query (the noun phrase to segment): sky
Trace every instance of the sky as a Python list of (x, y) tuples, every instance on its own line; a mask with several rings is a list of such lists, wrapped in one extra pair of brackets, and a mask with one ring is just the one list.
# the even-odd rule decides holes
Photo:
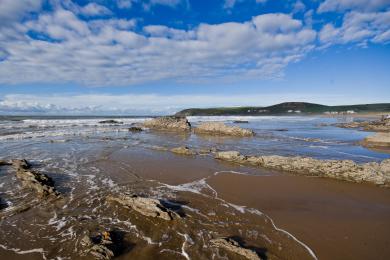
[(240, 106), (265, 106), (288, 101), (302, 101), (333, 105), (390, 102), (390, 0), (134, 0), (0, 0), (0, 114), (101, 115), (137, 115), (170, 114), (188, 107)]

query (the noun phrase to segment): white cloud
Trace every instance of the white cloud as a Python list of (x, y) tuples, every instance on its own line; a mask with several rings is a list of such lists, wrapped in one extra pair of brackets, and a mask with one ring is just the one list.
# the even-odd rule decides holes
[(213, 25), (203, 24), (191, 30), (180, 30), (163, 26), (146, 26), (143, 34), (133, 31), (135, 21), (114, 19), (85, 21), (78, 18), (73, 12), (58, 7), (54, 12), (42, 14), (36, 19), (29, 20), (20, 26), (20, 30), (10, 33), (0, 32), (0, 48), (5, 58), (0, 64), (0, 84), (76, 82), (80, 84), (97, 86), (106, 85), (127, 85), (157, 81), (167, 81), (188, 82), (218, 80), (266, 79), (282, 77), (285, 66), (301, 59), (313, 46), (317, 33), (311, 29), (303, 27), (302, 22), (284, 14), (268, 14), (255, 17), (251, 20), (241, 23), (232, 22)]
[(297, 13), (304, 12), (306, 9), (306, 7), (304, 3), (300, 0), (298, 0), (298, 2), (297, 0), (293, 6), (293, 13)]
[[(98, 94), (70, 95), (26, 95), (20, 94), (6, 95), (0, 102), (0, 113), (5, 114), (27, 114), (31, 113), (44, 114), (92, 114), (96, 115), (101, 114), (109, 114), (113, 115), (124, 114), (148, 115), (153, 114), (172, 114), (185, 108), (196, 107), (235, 106), (265, 106), (295, 100), (333, 105), (338, 104), (345, 104), (345, 95), (330, 95), (306, 93), (284, 93), (282, 94), (256, 94), (228, 95), (221, 94), (215, 95), (168, 95), (146, 94), (124, 94), (120, 95)], [(378, 99), (370, 99), (370, 97), (357, 98), (351, 95), (348, 101), (352, 104), (371, 102), (378, 102)]]
[(119, 0), (115, 1), (117, 2), (117, 7), (121, 9), (126, 9), (131, 8), (133, 4), (133, 0)]
[(384, 9), (388, 9), (390, 6), (390, 0), (325, 0), (325, 1), (321, 3), (318, 9), (319, 14), (320, 13), (334, 11), (356, 10), (363, 11), (375, 11)]
[(101, 16), (112, 15), (112, 12), (107, 8), (105, 6), (99, 5), (95, 3), (90, 3), (80, 8), (80, 13), (86, 16)]
[(344, 17), (342, 25), (338, 28), (331, 24), (326, 24), (322, 29), (319, 34), (320, 41), (324, 44), (328, 45), (333, 44), (338, 44), (357, 43), (364, 46), (367, 42), (382, 43), (386, 43), (390, 42), (390, 10), (385, 12), (367, 12), (369, 13), (353, 12), (347, 13)]
[(0, 3), (0, 27), (2, 27), (2, 25), (9, 25), (9, 23), (17, 21), (25, 15), (29, 13), (30, 12), (32, 12), (40, 10), (43, 1), (41, 0), (1, 0)]
[[(230, 9), (232, 8), (237, 4), (235, 3), (247, 1), (249, 0), (225, 0), (224, 2), (224, 6), (222, 6), (226, 9)], [(264, 3), (268, 1), (269, 0), (255, 0), (256, 3)], [(250, 0), (252, 1), (254, 0)]]

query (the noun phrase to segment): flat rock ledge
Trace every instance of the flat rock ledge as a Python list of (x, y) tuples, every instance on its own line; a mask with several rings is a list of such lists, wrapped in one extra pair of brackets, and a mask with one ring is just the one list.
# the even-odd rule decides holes
[(190, 147), (182, 146), (180, 147), (174, 148), (170, 150), (173, 153), (183, 155), (190, 155), (188, 156), (196, 155), (197, 153), (189, 148)]
[(236, 126), (229, 126), (221, 122), (205, 122), (197, 126), (194, 130), (195, 133), (203, 134), (218, 135), (234, 136), (239, 137), (249, 137), (254, 136), (254, 132), (252, 130), (243, 128)]
[(236, 241), (230, 238), (218, 238), (210, 240), (210, 243), (213, 248), (214, 247), (218, 248), (237, 254), (247, 259), (252, 260), (261, 260), (261, 258), (253, 251), (252, 250), (241, 247), (239, 243)]
[(388, 133), (377, 133), (371, 136), (366, 137), (361, 143), (363, 146), (375, 148), (376, 147), (380, 148), (381, 147), (386, 148), (390, 148), (390, 132)]
[(379, 120), (358, 122), (344, 123), (336, 124), (336, 126), (344, 128), (360, 128), (366, 131), (383, 132), (390, 132), (390, 118), (384, 117), (383, 118)]
[(50, 177), (45, 174), (35, 171), (31, 170), (31, 166), (26, 160), (22, 159), (15, 159), (17, 160), (4, 161), (0, 161), (0, 165), (9, 165), (14, 167), (16, 172), (16, 176), (22, 183), (24, 187), (30, 188), (34, 190), (38, 193), (39, 197), (44, 198), (49, 196), (53, 196), (57, 197), (61, 194), (54, 188), (54, 181)]
[(164, 130), (185, 131), (190, 131), (191, 129), (191, 125), (186, 118), (187, 117), (163, 116), (165, 117), (160, 117), (145, 121), (143, 124), (144, 127), (153, 129), (158, 130)]
[(160, 201), (156, 199), (141, 197), (134, 195), (120, 195), (119, 197), (109, 196), (108, 195), (107, 200), (112, 202), (116, 202), (125, 207), (130, 208), (145, 216), (156, 218), (159, 218), (170, 221), (171, 220), (178, 219), (181, 217), (177, 213), (169, 209), (162, 205)]
[(303, 175), (312, 176), (324, 177), (359, 183), (365, 182), (374, 184), (385, 187), (390, 187), (390, 159), (383, 160), (381, 163), (372, 162), (363, 164), (357, 164), (350, 160), (320, 160), (307, 157), (295, 157), (273, 156), (245, 156), (236, 151), (217, 152), (215, 158), (219, 160), (235, 162), (240, 164), (244, 164), (257, 166), (267, 168), (280, 170)]

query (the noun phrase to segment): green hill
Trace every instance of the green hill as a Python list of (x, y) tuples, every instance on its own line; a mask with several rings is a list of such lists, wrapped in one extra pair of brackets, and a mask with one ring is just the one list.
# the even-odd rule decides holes
[(348, 111), (352, 111), (356, 113), (381, 112), (390, 112), (390, 103), (367, 104), (355, 105), (329, 106), (318, 104), (302, 102), (287, 102), (265, 107), (232, 107), (210, 108), (194, 108), (186, 109), (176, 113), (176, 116), (207, 116), (230, 115), (280, 115), (303, 114), (322, 114), (327, 112), (332, 113), (332, 112), (345, 113)]

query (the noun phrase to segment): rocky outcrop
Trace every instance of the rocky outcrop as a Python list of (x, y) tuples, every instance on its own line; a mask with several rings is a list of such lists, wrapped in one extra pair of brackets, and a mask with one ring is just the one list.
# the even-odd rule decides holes
[(204, 122), (199, 125), (199, 126), (194, 129), (195, 133), (205, 134), (218, 135), (224, 135), (242, 137), (249, 137), (254, 136), (254, 132), (253, 131), (249, 129), (245, 129), (237, 126), (228, 126), (221, 122)]
[(237, 120), (233, 121), (233, 123), (238, 124), (245, 124), (249, 123), (249, 121), (243, 120)]
[(149, 128), (159, 130), (164, 130), (185, 131), (190, 131), (191, 129), (191, 125), (185, 117), (164, 116), (166, 117), (153, 118), (155, 119), (148, 120), (143, 123), (143, 126)]
[(210, 240), (210, 242), (211, 246), (225, 250), (241, 256), (247, 259), (252, 260), (260, 260), (261, 258), (253, 251), (249, 249), (244, 248), (236, 241), (230, 238), (216, 238), (218, 239), (214, 239)]
[(89, 254), (93, 256), (94, 258), (99, 259), (111, 259), (114, 257), (114, 253), (111, 249), (107, 248), (112, 245), (113, 245), (113, 243), (110, 232), (105, 231), (95, 236), (91, 237), (89, 235), (85, 235), (81, 240), (81, 245), (85, 248), (84, 253), (85, 255)]
[(227, 152), (220, 152), (215, 155), (216, 159), (244, 164), (253, 165), (267, 168), (280, 170), (303, 175), (325, 177), (359, 183), (364, 182), (371, 183), (382, 186), (390, 187), (390, 158), (379, 163), (374, 162), (362, 164), (357, 164), (350, 160), (321, 160), (305, 157), (264, 156), (244, 156), (236, 151), (229, 151)]
[(171, 149), (171, 153), (172, 152), (176, 154), (187, 155), (196, 155), (196, 152), (185, 146), (180, 146), (182, 147), (179, 147)]
[(375, 147), (382, 148), (390, 148), (390, 133), (376, 133), (375, 135), (369, 136), (364, 139), (363, 140), (361, 143), (363, 146), (377, 148)]
[(130, 208), (145, 216), (164, 219), (165, 220), (172, 220), (181, 217), (177, 213), (169, 209), (162, 204), (159, 200), (150, 198), (140, 197), (133, 195), (122, 195), (118, 197), (110, 196), (107, 197), (107, 201), (116, 202), (128, 208)]
[(22, 159), (18, 159), (12, 160), (7, 161), (1, 160), (0, 165), (9, 165), (15, 168), (17, 178), (21, 181), (24, 187), (32, 188), (37, 192), (40, 197), (47, 197), (52, 195), (55, 196), (60, 196), (59, 192), (57, 192), (54, 186), (54, 181), (50, 177), (45, 174), (36, 171), (30, 170), (31, 166), (26, 160)]
[(336, 126), (346, 128), (358, 128), (362, 129), (366, 131), (383, 132), (390, 132), (390, 118), (384, 117), (382, 119), (378, 120), (370, 121), (354, 122), (346, 123), (336, 124)]

